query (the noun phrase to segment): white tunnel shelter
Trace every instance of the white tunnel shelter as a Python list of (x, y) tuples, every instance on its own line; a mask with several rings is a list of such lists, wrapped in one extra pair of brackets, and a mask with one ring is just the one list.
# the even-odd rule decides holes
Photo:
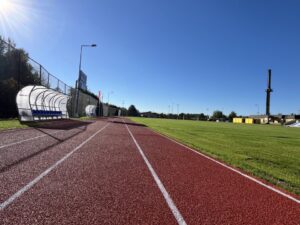
[(67, 103), (70, 97), (67, 95), (43, 86), (36, 86), (30, 85), (32, 86), (27, 86), (21, 89), (18, 93), (16, 98), (17, 108), (18, 106), (19, 117), (21, 121), (33, 121), (54, 119), (58, 119), (69, 118), (67, 110)]
[(87, 105), (85, 109), (86, 115), (87, 116), (91, 117), (92, 116), (96, 116), (96, 112), (97, 106), (95, 105)]

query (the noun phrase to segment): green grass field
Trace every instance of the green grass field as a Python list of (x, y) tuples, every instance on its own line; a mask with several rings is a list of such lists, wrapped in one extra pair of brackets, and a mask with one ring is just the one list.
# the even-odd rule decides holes
[[(28, 122), (25, 124), (21, 124), (18, 119), (0, 119), (0, 131), (3, 130), (13, 129), (20, 128), (25, 128), (31, 126), (29, 127), (34, 127), (42, 124), (42, 122), (36, 123), (38, 122)], [(84, 121), (89, 120), (94, 120), (97, 118), (95, 117), (82, 117), (78, 119)]]
[(129, 118), (136, 122), (144, 124), (152, 129), (175, 139), (206, 154), (232, 165), (258, 177), (262, 178), (278, 186), (300, 195), (300, 129), (271, 125), (254, 125), (192, 121), (187, 121), (163, 119)]
[(0, 130), (14, 129), (17, 128), (25, 128), (29, 126), (20, 123), (18, 119), (11, 119), (3, 120), (5, 119), (0, 119)]
[(96, 117), (90, 117), (84, 116), (86, 117), (81, 117), (78, 119), (84, 121), (89, 120), (95, 120), (98, 118)]

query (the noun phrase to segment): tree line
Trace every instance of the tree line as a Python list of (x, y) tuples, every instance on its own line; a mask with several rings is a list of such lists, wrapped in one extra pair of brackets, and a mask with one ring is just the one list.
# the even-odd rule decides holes
[(134, 105), (131, 105), (128, 109), (127, 114), (128, 116), (143, 117), (156, 118), (177, 119), (192, 120), (213, 121), (227, 121), (232, 122), (233, 118), (237, 117), (237, 116), (236, 112), (232, 111), (229, 115), (225, 115), (222, 111), (218, 110), (215, 110), (211, 116), (210, 115), (206, 115), (203, 113), (198, 113), (200, 114), (194, 113), (189, 113), (171, 114), (159, 113), (151, 112), (151, 111), (143, 113), (139, 112)]
[(0, 118), (6, 118), (17, 117), (16, 96), (19, 90), (23, 87), (29, 85), (35, 84), (39, 84), (40, 82), (39, 74), (35, 71), (33, 67), (28, 61), (28, 54), (25, 50), (16, 48), (16, 45), (10, 40), (8, 40), (8, 43), (4, 42), (0, 35), (0, 107)]

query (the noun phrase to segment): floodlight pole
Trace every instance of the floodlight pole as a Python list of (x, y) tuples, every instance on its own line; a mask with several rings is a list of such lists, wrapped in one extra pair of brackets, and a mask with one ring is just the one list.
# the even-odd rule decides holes
[(273, 89), (271, 87), (271, 77), (272, 77), (271, 73), (271, 69), (269, 69), (268, 72), (268, 85), (266, 91), (266, 113), (268, 121), (267, 123), (269, 124), (270, 112), (270, 104), (271, 92), (273, 92)]
[(261, 114), (260, 113), (260, 111), (259, 104), (255, 104), (255, 105), (257, 108), (257, 115)]
[(90, 44), (92, 45), (81, 45), (80, 53), (80, 57), (79, 68), (78, 79), (76, 81), (76, 100), (75, 111), (75, 115), (76, 117), (80, 116), (78, 114), (79, 96), (79, 82), (81, 69), (82, 59), (82, 51), (83, 47), (95, 47), (98, 45), (94, 44)]

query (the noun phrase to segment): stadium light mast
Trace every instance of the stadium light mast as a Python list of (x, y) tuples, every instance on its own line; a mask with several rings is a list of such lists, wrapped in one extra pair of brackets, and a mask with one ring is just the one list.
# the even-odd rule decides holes
[(271, 87), (271, 77), (272, 77), (271, 73), (271, 69), (269, 69), (268, 72), (268, 85), (266, 91), (266, 113), (268, 121), (267, 123), (269, 123), (270, 111), (270, 104), (271, 92), (273, 92), (273, 89)]
[(94, 44), (90, 44), (90, 45), (83, 44), (82, 46), (81, 44), (80, 55), (79, 68), (78, 79), (76, 81), (76, 92), (77, 90), (76, 99), (76, 103), (75, 114), (78, 118), (78, 112), (79, 96), (79, 83), (81, 70), (82, 58), (82, 53), (83, 47), (95, 47), (98, 45)]

